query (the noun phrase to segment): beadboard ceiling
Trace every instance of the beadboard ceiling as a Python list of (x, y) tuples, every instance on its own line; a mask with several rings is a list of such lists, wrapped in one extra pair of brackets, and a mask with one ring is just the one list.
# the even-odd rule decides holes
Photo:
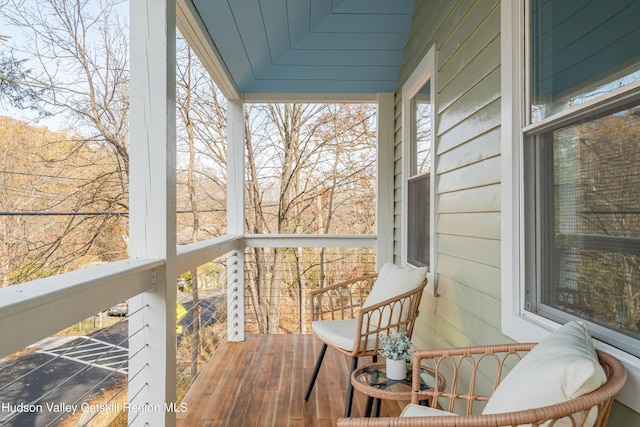
[(245, 93), (342, 93), (369, 94), (395, 91), (405, 42), (409, 29), (414, 0), (191, 0), (239, 90)]

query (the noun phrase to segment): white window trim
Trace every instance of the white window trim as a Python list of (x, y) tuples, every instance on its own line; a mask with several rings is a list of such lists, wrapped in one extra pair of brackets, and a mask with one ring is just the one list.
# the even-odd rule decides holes
[(431, 125), (432, 144), (431, 153), (430, 208), (430, 261), (430, 270), (428, 274), (428, 290), (432, 295), (437, 296), (437, 278), (436, 269), (435, 232), (436, 218), (435, 211), (436, 167), (437, 127), (436, 90), (437, 86), (436, 77), (436, 45), (433, 44), (418, 64), (402, 87), (402, 144), (403, 148), (402, 179), (402, 247), (401, 261), (403, 265), (408, 265), (407, 255), (408, 235), (408, 181), (411, 175), (411, 140), (413, 132), (413, 126), (411, 100), (429, 80), (431, 85), (431, 92), (430, 101), (432, 114)]
[[(501, 146), (502, 150), (501, 165), (502, 169), (501, 198), (502, 202), (501, 249), (501, 306), (502, 332), (514, 340), (521, 342), (538, 342), (560, 324), (524, 310), (524, 229), (523, 225), (524, 207), (523, 159), (522, 154), (523, 130), (525, 122), (524, 96), (526, 92), (524, 66), (522, 59), (524, 55), (525, 7), (526, 0), (516, 2), (506, 1), (501, 2), (501, 54), (502, 74), (501, 78), (502, 96), (502, 137)], [(628, 378), (626, 383), (616, 399), (635, 411), (640, 413), (640, 359), (602, 342), (596, 341), (596, 348), (611, 354), (622, 362), (627, 370)]]

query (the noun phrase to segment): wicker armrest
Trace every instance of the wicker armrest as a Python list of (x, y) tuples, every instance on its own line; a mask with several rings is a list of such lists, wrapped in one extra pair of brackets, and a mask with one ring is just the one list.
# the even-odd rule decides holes
[[(387, 427), (391, 426), (422, 427), (434, 426), (445, 427), (491, 427), (518, 426), (565, 425), (580, 427), (585, 425), (588, 413), (597, 408), (597, 416), (594, 427), (602, 427), (606, 425), (614, 398), (626, 381), (626, 372), (622, 364), (611, 355), (597, 351), (598, 359), (607, 376), (607, 382), (594, 391), (568, 401), (547, 406), (513, 412), (490, 414), (470, 414), (474, 403), (488, 400), (489, 395), (476, 393), (476, 377), (482, 364), (492, 363), (491, 376), (495, 375), (493, 389), (488, 394), (495, 390), (504, 374), (504, 368), (517, 361), (529, 350), (536, 345), (532, 343), (511, 344), (434, 350), (421, 350), (414, 352), (414, 366), (427, 366), (446, 377), (446, 389), (440, 390), (438, 385), (425, 392), (417, 391), (418, 387), (413, 387), (412, 401), (428, 398), (432, 407), (443, 405), (444, 409), (461, 415), (446, 416), (366, 418), (344, 418), (338, 420), (337, 427)], [(417, 385), (419, 369), (414, 368), (412, 383)], [(460, 402), (467, 410), (460, 410)], [(458, 411), (452, 410), (455, 403)]]
[[(434, 408), (436, 404), (442, 405), (444, 410), (455, 413), (454, 408), (460, 409), (460, 403), (463, 402), (466, 409), (466, 414), (471, 414), (475, 402), (487, 402), (506, 372), (505, 367), (514, 365), (530, 350), (534, 347), (536, 343), (516, 343), (511, 344), (480, 346), (431, 350), (418, 350), (414, 352), (413, 359), (414, 366), (426, 366), (432, 368), (437, 374), (444, 375), (447, 380), (447, 388), (441, 390), (437, 384), (434, 389), (422, 391), (417, 387), (413, 387), (412, 394), (412, 403), (417, 403), (421, 400), (430, 399)], [(476, 377), (481, 367), (491, 365), (491, 371), (494, 375), (492, 387), (483, 393), (475, 387), (477, 384)], [(414, 369), (415, 377), (421, 371)], [(419, 377), (413, 378), (414, 382), (419, 381)]]
[(312, 321), (321, 320), (353, 319), (369, 294), (377, 277), (376, 273), (352, 279), (319, 289), (314, 289), (309, 292), (311, 315)]

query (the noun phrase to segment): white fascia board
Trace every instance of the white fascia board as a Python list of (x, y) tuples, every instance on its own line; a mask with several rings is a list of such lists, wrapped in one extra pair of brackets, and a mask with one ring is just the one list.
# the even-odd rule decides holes
[(242, 94), (242, 98), (245, 103), (336, 103), (378, 103), (378, 93), (367, 94), (351, 93), (276, 93), (246, 92)]
[(237, 100), (241, 99), (242, 95), (208, 31), (191, 0), (176, 0), (176, 21), (177, 27), (183, 36), (205, 67), (218, 87), (227, 99), (232, 100)]

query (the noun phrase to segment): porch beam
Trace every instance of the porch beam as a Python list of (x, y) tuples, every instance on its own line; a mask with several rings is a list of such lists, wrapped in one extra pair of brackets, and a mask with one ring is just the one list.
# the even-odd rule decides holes
[(245, 103), (376, 103), (378, 100), (378, 95), (374, 93), (274, 93), (244, 92), (241, 97)]
[(129, 383), (128, 388), (130, 408), (159, 408), (158, 410), (128, 411), (130, 425), (175, 426), (175, 414), (162, 409), (176, 400), (176, 331), (176, 201), (176, 140), (175, 95), (176, 85), (175, 70), (176, 0), (146, 0), (130, 2), (130, 150), (130, 173), (129, 258), (166, 259), (164, 268), (158, 269), (154, 288), (130, 300), (131, 309), (141, 314), (129, 318)]

